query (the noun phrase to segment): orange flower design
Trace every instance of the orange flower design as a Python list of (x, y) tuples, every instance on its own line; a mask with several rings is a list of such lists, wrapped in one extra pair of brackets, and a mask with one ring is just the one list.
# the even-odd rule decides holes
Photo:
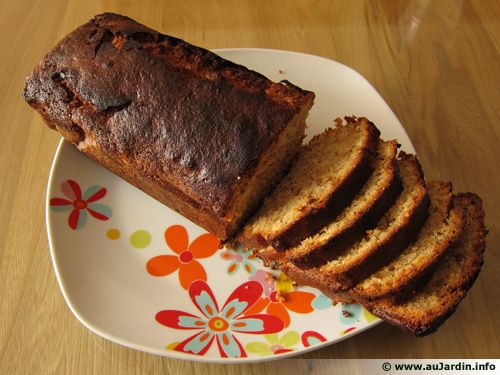
[[(310, 305), (316, 296), (312, 293), (303, 291), (294, 290), (293, 283), (282, 272), (276, 281), (275, 279), (275, 286), (271, 292), (266, 296), (261, 298), (249, 309), (244, 314), (255, 314), (264, 310), (265, 309), (268, 314), (279, 317), (283, 321), (285, 329), (290, 323), (290, 316), (288, 310), (298, 313), (304, 314), (312, 312), (315, 309)], [(272, 277), (269, 273), (267, 276)]]
[(176, 255), (163, 255), (157, 256), (149, 260), (146, 266), (148, 273), (154, 276), (165, 276), (179, 270), (178, 274), (180, 283), (183, 288), (187, 290), (192, 282), (196, 280), (200, 280), (207, 281), (207, 276), (203, 266), (195, 259), (207, 258), (214, 254), (220, 246), (220, 241), (215, 235), (208, 233), (203, 234), (198, 237), (189, 245), (189, 237), (185, 228), (181, 225), (174, 225), (166, 229), (165, 234), (165, 240), (168, 247), (176, 253)]

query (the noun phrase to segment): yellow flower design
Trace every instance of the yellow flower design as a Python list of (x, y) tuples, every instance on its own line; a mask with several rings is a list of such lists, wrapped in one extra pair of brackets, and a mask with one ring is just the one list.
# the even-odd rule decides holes
[(246, 345), (245, 347), (247, 351), (256, 354), (263, 356), (278, 354), (289, 352), (295, 350), (294, 345), (298, 344), (300, 340), (300, 336), (298, 332), (294, 331), (289, 331), (281, 336), (280, 339), (277, 333), (263, 335), (266, 341), (267, 342), (252, 342)]

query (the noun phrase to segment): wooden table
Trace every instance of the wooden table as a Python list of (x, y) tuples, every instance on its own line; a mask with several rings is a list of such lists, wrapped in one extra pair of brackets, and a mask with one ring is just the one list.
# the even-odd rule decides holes
[[(22, 99), (20, 94), (26, 74), (60, 38), (96, 14), (105, 11), (122, 13), (163, 32), (208, 48), (255, 47), (294, 50), (327, 57), (352, 67), (368, 79), (382, 95), (404, 125), (416, 148), (428, 177), (452, 180), (457, 191), (474, 191), (483, 197), (489, 231), (484, 269), (478, 280), (456, 313), (437, 333), (425, 338), (416, 338), (384, 324), (338, 344), (311, 353), (299, 358), (324, 358), (499, 357), (499, 330), (500, 293), (497, 273), (500, 266), (500, 79), (500, 3), (496, 1), (290, 1), (99, 1), (68, 1), (2, 0), (0, 4), (0, 83), (1, 126), (0, 131), (0, 374), (27, 373), (154, 373), (199, 371), (203, 373), (250, 373), (281, 368), (276, 364), (245, 365), (240, 367), (200, 364), (163, 358), (121, 347), (92, 334), (75, 319), (63, 300), (51, 264), (45, 228), (45, 193), (50, 166), (60, 136), (46, 128), (41, 119)], [(333, 370), (334, 361), (325, 364), (327, 370)]]

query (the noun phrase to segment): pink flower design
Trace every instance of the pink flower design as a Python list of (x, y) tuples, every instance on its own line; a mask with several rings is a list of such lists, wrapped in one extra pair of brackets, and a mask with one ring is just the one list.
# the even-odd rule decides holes
[(164, 310), (157, 313), (155, 318), (160, 324), (176, 329), (188, 330), (192, 329), (201, 331), (174, 346), (172, 350), (199, 355), (205, 355), (215, 338), (221, 356), (235, 358), (248, 356), (243, 347), (233, 333), (235, 332), (251, 334), (273, 333), (281, 331), (284, 326), (283, 322), (277, 317), (265, 314), (257, 314), (240, 316), (246, 311), (261, 297), (263, 291), (262, 287), (258, 282), (250, 281), (238, 286), (229, 297), (223, 307), (220, 310), (212, 291), (206, 282), (202, 280), (192, 282), (189, 288), (189, 294), (194, 304), (203, 316), (194, 315), (183, 311), (173, 310)]
[(96, 202), (104, 197), (108, 191), (100, 185), (94, 185), (85, 190), (83, 194), (79, 184), (72, 180), (67, 180), (61, 184), (61, 190), (68, 199), (55, 197), (50, 199), (50, 206), (53, 211), (60, 212), (66, 212), (71, 211), (68, 220), (69, 227), (74, 230), (83, 228), (87, 220), (87, 212), (96, 219), (106, 221), (112, 216), (112, 210), (108, 206)]
[(275, 290), (275, 278), (268, 272), (264, 270), (260, 269), (256, 271), (255, 275), (254, 275), (248, 278), (251, 280), (259, 282), (263, 288), (263, 291), (264, 297), (269, 297), (271, 293)]

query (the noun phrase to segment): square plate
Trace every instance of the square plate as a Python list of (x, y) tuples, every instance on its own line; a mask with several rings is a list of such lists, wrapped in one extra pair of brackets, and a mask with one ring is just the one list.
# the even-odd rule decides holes
[[(293, 287), (287, 278), (265, 268), (260, 261), (241, 249), (227, 248), (216, 251), (219, 242), (215, 237), (95, 163), (66, 142), (61, 141), (55, 156), (49, 180), (46, 209), (48, 234), (53, 264), (62, 293), (73, 314), (91, 331), (119, 344), (150, 353), (176, 358), (212, 362), (254, 362), (295, 355), (341, 341), (377, 324), (381, 321), (358, 305), (332, 305), (331, 300), (315, 289), (304, 287)], [(294, 52), (258, 49), (226, 49), (214, 51), (223, 57), (260, 72), (276, 82), (284, 79), (316, 93), (316, 99), (308, 120), (307, 136), (313, 135), (332, 125), (335, 117), (354, 114), (367, 117), (377, 125), (385, 139), (397, 139), (407, 152), (413, 153), (414, 149), (400, 122), (376, 90), (357, 72), (337, 62), (320, 57)]]

